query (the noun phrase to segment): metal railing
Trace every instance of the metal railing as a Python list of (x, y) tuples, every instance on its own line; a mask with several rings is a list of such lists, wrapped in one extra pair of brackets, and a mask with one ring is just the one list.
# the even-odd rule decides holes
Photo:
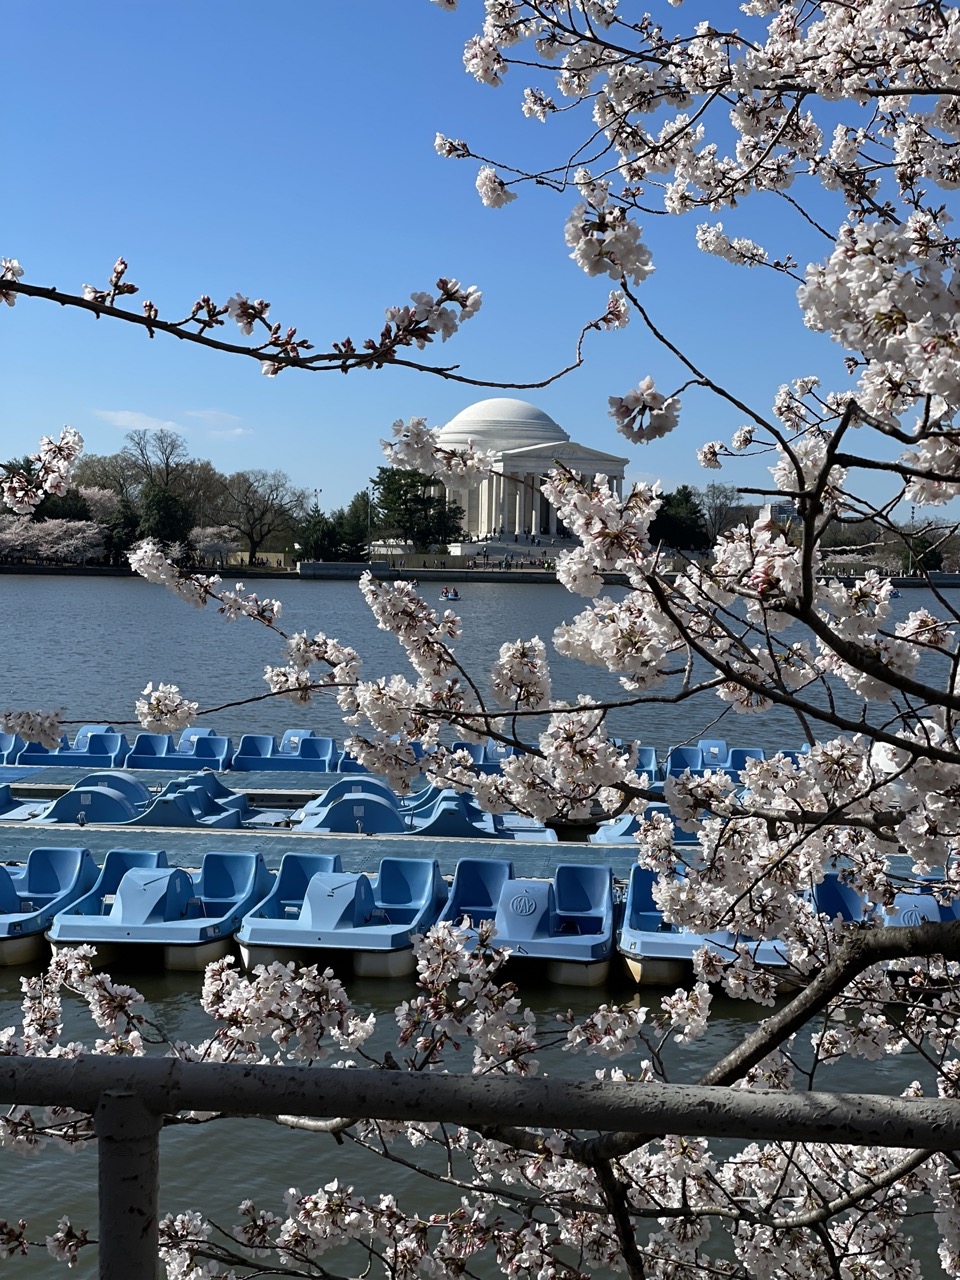
[(93, 1115), (99, 1150), (99, 1274), (102, 1280), (155, 1280), (158, 1263), (159, 1140), (164, 1116), (191, 1110), (234, 1116), (364, 1117), (378, 1120), (448, 1122), (484, 1132), (514, 1126), (586, 1130), (600, 1135), (593, 1141), (598, 1159), (611, 1146), (672, 1133), (749, 1141), (824, 1142), (950, 1151), (960, 1148), (960, 1100), (872, 1095), (743, 1090), (715, 1087), (420, 1073), (265, 1065), (184, 1062), (174, 1058), (122, 1058), (93, 1055), (70, 1060), (22, 1057), (0, 1058), (0, 1105), (65, 1106)]

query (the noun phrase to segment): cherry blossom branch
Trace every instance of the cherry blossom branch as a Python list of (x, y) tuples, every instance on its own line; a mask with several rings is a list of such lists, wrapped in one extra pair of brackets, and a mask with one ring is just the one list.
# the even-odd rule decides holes
[[(458, 372), (459, 365), (433, 365), (403, 357), (397, 353), (408, 346), (425, 347), (439, 337), (443, 342), (480, 308), (480, 293), (473, 287), (463, 291), (455, 280), (440, 279), (436, 299), (424, 294), (414, 294), (415, 307), (387, 308), (387, 323), (378, 337), (365, 340), (358, 348), (350, 338), (334, 344), (332, 350), (306, 354), (312, 344), (297, 338), (295, 328), (282, 332), (274, 325), (265, 344), (248, 346), (213, 337), (208, 329), (224, 323), (222, 316), (231, 312), (245, 332), (252, 332), (252, 320), (247, 319), (251, 305), (261, 310), (256, 319), (263, 319), (268, 303), (251, 304), (239, 295), (226, 306), (218, 306), (205, 296), (196, 305), (192, 315), (180, 321), (161, 321), (152, 303), (146, 303), (143, 315), (112, 305), (110, 293), (91, 290), (89, 296), (71, 294), (52, 287), (34, 286), (16, 278), (3, 278), (0, 289), (4, 295), (34, 297), (125, 322), (145, 329), (151, 338), (158, 332), (213, 350), (256, 360), (266, 376), (274, 376), (287, 367), (314, 372), (347, 372), (361, 368), (403, 367), (465, 385), (517, 390), (546, 388), (583, 365), (583, 342), (588, 332), (608, 327), (603, 316), (584, 324), (579, 333), (572, 362), (550, 374), (532, 381), (506, 381), (467, 376)], [(460, 310), (459, 319), (450, 303)], [(187, 328), (192, 322), (198, 329)]]

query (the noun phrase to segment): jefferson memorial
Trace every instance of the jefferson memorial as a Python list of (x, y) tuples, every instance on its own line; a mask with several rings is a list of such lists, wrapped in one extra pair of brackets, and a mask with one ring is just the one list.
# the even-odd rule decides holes
[(478, 448), (494, 451), (501, 455), (499, 474), (487, 476), (479, 487), (457, 486), (455, 479), (446, 485), (447, 500), (465, 508), (464, 533), (475, 539), (495, 537), (502, 532), (515, 537), (525, 534), (555, 536), (558, 532), (558, 515), (539, 489), (555, 462), (592, 478), (596, 473), (605, 475), (621, 497), (627, 459), (601, 452), (572, 441), (568, 433), (543, 411), (526, 402), (511, 398), (492, 398), (475, 403), (457, 414), (439, 431), (439, 444), (451, 448), (464, 448), (470, 440)]

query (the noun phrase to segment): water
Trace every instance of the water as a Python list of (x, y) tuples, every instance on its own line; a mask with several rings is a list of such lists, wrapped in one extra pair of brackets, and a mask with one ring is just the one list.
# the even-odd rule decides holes
[[(0, 601), (8, 624), (0, 683), (0, 708), (59, 707), (70, 722), (109, 722), (135, 733), (134, 702), (147, 683), (172, 682), (205, 710), (246, 698), (259, 700), (210, 712), (201, 722), (237, 739), (244, 732), (279, 734), (292, 725), (343, 739), (344, 729), (333, 697), (325, 696), (302, 708), (283, 698), (264, 698), (263, 667), (283, 664), (283, 646), (276, 635), (248, 619), (227, 623), (212, 606), (195, 611), (163, 588), (132, 578), (29, 577), (0, 575)], [(467, 583), (458, 606), (465, 632), (456, 649), (487, 694), (486, 674), (503, 641), (539, 635), (548, 642), (555, 628), (587, 605), (555, 584)], [(725, 737), (734, 745), (760, 745), (769, 750), (798, 746), (804, 739), (793, 712), (777, 706), (759, 716), (739, 717), (712, 693), (681, 702), (656, 701), (610, 714), (610, 731), (624, 738), (638, 739), (661, 748), (703, 736)], [(258, 583), (260, 594), (281, 596), (285, 631), (324, 632), (356, 647), (364, 659), (363, 678), (399, 672), (412, 674), (397, 640), (377, 629), (355, 582), (270, 580)], [(555, 696), (574, 701), (581, 690), (603, 699), (623, 696), (618, 681), (608, 673), (557, 657), (552, 661)], [(894, 621), (922, 605), (938, 610), (931, 592), (907, 589), (893, 604)], [(855, 718), (859, 705), (854, 696), (840, 689), (840, 705)], [(668, 698), (680, 688), (677, 681), (651, 696)], [(440, 588), (428, 585), (427, 597)]]
[[(172, 681), (205, 708), (262, 692), (262, 667), (283, 661), (276, 636), (245, 620), (228, 624), (212, 610), (194, 611), (162, 589), (135, 579), (2, 576), (0, 590), (7, 627), (0, 693), (0, 707), (61, 707), (68, 720), (128, 723), (135, 697), (148, 681)], [(348, 1145), (336, 1146), (330, 1137), (283, 1131), (265, 1121), (228, 1121), (211, 1126), (174, 1128), (162, 1136), (161, 1210), (196, 1207), (228, 1224), (240, 1199), (249, 1194), (260, 1206), (281, 1210), (284, 1190), (294, 1185), (308, 1191), (338, 1176), (368, 1194), (389, 1187), (404, 1204), (426, 1212), (448, 1201), (446, 1193), (396, 1168), (385, 1169)], [(53, 1230), (59, 1212), (70, 1212), (81, 1225), (96, 1226), (96, 1156), (92, 1149), (75, 1154), (56, 1153), (25, 1161), (4, 1152), (0, 1158), (0, 1219), (29, 1218), (35, 1235)], [(573, 616), (584, 604), (557, 586), (471, 583), (463, 591), (464, 638), (457, 648), (470, 668), (489, 664), (503, 641), (538, 634), (547, 639), (560, 621)], [(275, 581), (261, 584), (261, 594), (283, 597), (285, 630), (326, 631), (360, 649), (368, 676), (402, 669), (403, 656), (393, 638), (376, 630), (355, 583)], [(677, 704), (657, 703), (613, 717), (612, 731), (663, 747), (700, 736), (724, 708), (712, 694)], [(244, 731), (278, 734), (292, 724), (341, 738), (344, 732), (332, 699), (303, 708), (275, 699), (218, 711), (205, 721), (237, 739)], [(137, 976), (135, 980), (171, 1036), (196, 1041), (210, 1032), (209, 1023), (196, 1001), (201, 979), (191, 975)], [(670, 1049), (671, 1079), (691, 1080), (743, 1037), (756, 1012), (748, 1005), (721, 1001), (707, 1037), (686, 1050)], [(801, 736), (792, 714), (776, 707), (758, 718), (726, 715), (710, 736), (773, 749), (798, 745)], [(887, 1059), (874, 1064), (832, 1068), (820, 1086), (896, 1093), (922, 1071), (915, 1059)], [(627, 987), (597, 995), (536, 987), (523, 993), (544, 1024), (567, 1007), (584, 1014), (602, 998), (634, 999)], [(349, 985), (361, 1009), (377, 1011), (382, 1025), (376, 1044), (387, 1046), (393, 1008), (412, 991), (408, 983)], [(616, 696), (617, 680), (559, 659), (554, 666), (555, 695), (573, 700), (580, 689)], [(17, 1021), (18, 977), (0, 969), (0, 1029)], [(20, 1275), (35, 1277), (64, 1274), (48, 1257), (38, 1254), (16, 1263)], [(551, 1071), (589, 1075), (600, 1062), (554, 1055), (548, 1064)], [(893, 603), (896, 619), (923, 605), (936, 609), (930, 593), (916, 589)], [(93, 1253), (73, 1274), (91, 1278), (97, 1271)], [(72, 1028), (90, 1041), (89, 1024)]]
[[(369, 1197), (389, 1190), (404, 1207), (424, 1214), (459, 1202), (459, 1192), (419, 1178), (400, 1167), (384, 1164), (349, 1144), (337, 1145), (331, 1136), (284, 1130), (265, 1120), (225, 1120), (202, 1126), (183, 1126), (165, 1130), (161, 1140), (161, 1213), (199, 1208), (220, 1224), (233, 1224), (238, 1201), (248, 1196), (260, 1207), (282, 1212), (284, 1193), (292, 1186), (308, 1192), (336, 1178)], [(0, 1219), (26, 1217), (38, 1233), (53, 1230), (59, 1213), (69, 1213), (76, 1224), (96, 1228), (96, 1154), (92, 1147), (72, 1153), (51, 1151), (26, 1159), (4, 1152), (0, 1159)], [(197, 1041), (209, 1034), (212, 1024), (198, 1007), (199, 975), (126, 975), (148, 998), (151, 1014), (171, 1037)], [(690, 1082), (743, 1039), (753, 1020), (751, 1006), (719, 1000), (706, 1037), (685, 1049), (668, 1044), (665, 1053), (669, 1077), (675, 1083)], [(863, 1064), (843, 1064), (823, 1072), (817, 1087), (896, 1094), (908, 1080), (923, 1076), (917, 1064), (889, 1058), (871, 1065), (869, 1082), (865, 1081)], [(360, 1012), (378, 1014), (378, 1031), (368, 1046), (373, 1054), (395, 1045), (393, 1010), (414, 992), (413, 984), (402, 980), (387, 984), (353, 981), (348, 986)], [(545, 987), (524, 987), (523, 995), (546, 1033), (556, 1024), (556, 1015), (569, 1010), (582, 1017), (602, 999), (638, 1000), (630, 989), (615, 984), (611, 990), (596, 994)], [(546, 1069), (559, 1076), (587, 1076), (606, 1064), (602, 1060), (553, 1052), (542, 1055)], [(17, 979), (0, 969), (0, 1028), (17, 1020)], [(64, 1274), (40, 1253), (17, 1262), (17, 1273), (32, 1277)], [(65, 1021), (68, 1033), (91, 1041), (90, 1029), (70, 1007)], [(93, 1255), (70, 1274), (92, 1279), (97, 1273)], [(416, 1158), (423, 1154), (399, 1145), (400, 1156)], [(641, 1003), (654, 1005), (657, 995), (645, 990)], [(330, 1263), (338, 1274), (343, 1270), (334, 1254)], [(478, 1275), (494, 1275), (489, 1268), (481, 1266)], [(637, 1062), (626, 1061), (626, 1070), (636, 1069)]]

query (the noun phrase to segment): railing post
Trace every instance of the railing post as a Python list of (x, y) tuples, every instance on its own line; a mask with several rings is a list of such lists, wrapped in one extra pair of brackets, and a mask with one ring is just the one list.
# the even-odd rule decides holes
[(160, 1116), (148, 1109), (137, 1093), (125, 1091), (103, 1091), (94, 1115), (99, 1157), (99, 1280), (156, 1280), (158, 1272), (158, 1205)]

